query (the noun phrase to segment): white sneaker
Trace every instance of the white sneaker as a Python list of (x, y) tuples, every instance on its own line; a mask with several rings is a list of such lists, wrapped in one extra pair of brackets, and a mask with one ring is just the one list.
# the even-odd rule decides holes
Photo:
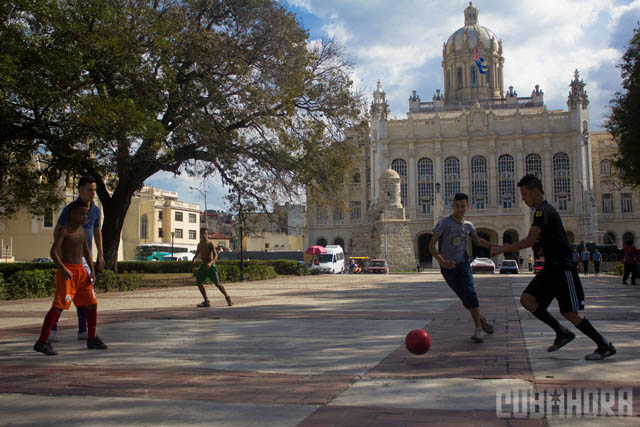
[(60, 341), (57, 339), (57, 334), (56, 330), (51, 330), (49, 336), (48, 342), (56, 342)]
[(80, 341), (86, 341), (88, 338), (88, 333), (89, 332), (85, 331), (81, 333), (78, 333), (77, 340)]
[(483, 342), (482, 329), (480, 328), (476, 328), (474, 331), (473, 335), (471, 336), (471, 340), (475, 342)]

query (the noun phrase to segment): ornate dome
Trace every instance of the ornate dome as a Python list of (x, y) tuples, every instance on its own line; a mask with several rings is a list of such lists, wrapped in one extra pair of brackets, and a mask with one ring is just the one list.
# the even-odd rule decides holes
[(380, 179), (388, 179), (401, 180), (401, 179), (398, 173), (392, 169), (387, 169), (380, 175)]
[(453, 33), (446, 42), (446, 50), (449, 52), (453, 50), (458, 50), (462, 49), (466, 41), (467, 46), (472, 49), (476, 47), (488, 49), (491, 45), (491, 40), (493, 40), (497, 48), (499, 41), (495, 33), (485, 27), (478, 25), (478, 11), (470, 2), (468, 7), (464, 10), (465, 20), (465, 25)]

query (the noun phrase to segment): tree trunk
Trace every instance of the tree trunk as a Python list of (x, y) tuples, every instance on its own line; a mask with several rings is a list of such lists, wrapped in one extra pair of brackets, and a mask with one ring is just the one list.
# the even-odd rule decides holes
[(119, 243), (124, 220), (131, 202), (135, 190), (125, 191), (117, 189), (107, 203), (103, 203), (104, 217), (104, 221), (102, 226), (103, 248), (105, 263), (105, 268), (117, 272), (117, 266)]

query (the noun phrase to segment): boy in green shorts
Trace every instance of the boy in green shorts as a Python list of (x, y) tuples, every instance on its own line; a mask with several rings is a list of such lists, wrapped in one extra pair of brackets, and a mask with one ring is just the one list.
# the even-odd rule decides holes
[(196, 260), (199, 256), (203, 262), (196, 274), (196, 281), (204, 300), (203, 302), (197, 305), (197, 307), (210, 307), (210, 301), (208, 300), (204, 284), (208, 278), (222, 292), (226, 299), (228, 306), (233, 306), (232, 302), (224, 287), (220, 284), (215, 263), (218, 258), (217, 252), (212, 242), (208, 241), (208, 232), (207, 228), (201, 228), (201, 239), (197, 248), (197, 252), (192, 261), (192, 270)]

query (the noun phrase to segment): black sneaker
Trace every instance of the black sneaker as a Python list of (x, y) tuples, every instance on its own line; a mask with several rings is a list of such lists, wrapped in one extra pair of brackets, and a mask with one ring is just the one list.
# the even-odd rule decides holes
[(228, 305), (229, 306), (233, 306), (233, 304), (230, 297), (229, 296), (225, 297)]
[(616, 354), (616, 349), (610, 341), (608, 347), (598, 348), (592, 353), (585, 356), (585, 360), (601, 360)]
[(203, 303), (197, 304), (197, 307), (210, 307), (210, 303), (208, 300), (206, 301), (201, 302)]
[(90, 349), (98, 349), (103, 350), (108, 348), (106, 344), (104, 344), (100, 338), (100, 337), (97, 336), (92, 339), (87, 341), (87, 348)]
[(561, 348), (576, 338), (575, 334), (572, 332), (567, 330), (566, 332), (561, 335), (557, 335), (555, 339), (553, 344), (547, 350), (548, 352), (552, 352), (557, 350)]
[(58, 353), (53, 348), (49, 342), (36, 342), (34, 346), (34, 350), (45, 354), (48, 355), (57, 355)]

